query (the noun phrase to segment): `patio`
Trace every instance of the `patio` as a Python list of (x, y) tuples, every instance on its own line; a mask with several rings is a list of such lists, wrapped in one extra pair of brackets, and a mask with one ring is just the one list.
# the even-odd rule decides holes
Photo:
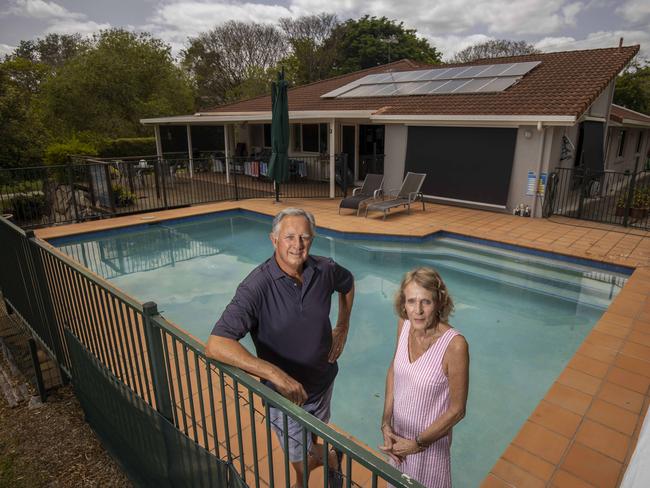
[(637, 268), (627, 284), (585, 340), (572, 359), (484, 480), (483, 486), (618, 486), (630, 458), (649, 404), (650, 368), (650, 276), (650, 232), (557, 217), (548, 220), (524, 218), (490, 212), (428, 204), (425, 212), (414, 208), (410, 215), (400, 211), (394, 212), (383, 222), (380, 215), (367, 218), (338, 214), (338, 200), (288, 199), (276, 205), (269, 205), (269, 199), (226, 202), (83, 223), (37, 230), (36, 235), (43, 239), (231, 209), (240, 208), (271, 215), (288, 206), (297, 206), (310, 210), (315, 214), (318, 225), (339, 231), (418, 236), (444, 231), (545, 251)]

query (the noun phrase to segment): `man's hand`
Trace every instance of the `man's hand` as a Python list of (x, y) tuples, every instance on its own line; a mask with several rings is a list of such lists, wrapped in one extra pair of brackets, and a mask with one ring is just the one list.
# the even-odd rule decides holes
[(276, 371), (273, 379), (271, 380), (277, 391), (292, 402), (300, 406), (302, 406), (307, 400), (308, 396), (302, 384), (297, 381), (282, 370), (276, 369)]
[(333, 363), (339, 358), (342, 352), (345, 345), (349, 328), (347, 325), (338, 324), (332, 331), (332, 345), (328, 355), (328, 362)]

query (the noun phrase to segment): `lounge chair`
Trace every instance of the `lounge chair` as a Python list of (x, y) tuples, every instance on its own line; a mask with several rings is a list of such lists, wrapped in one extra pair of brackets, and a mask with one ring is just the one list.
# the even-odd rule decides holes
[(408, 172), (405, 177), (400, 189), (398, 191), (394, 190), (387, 191), (386, 194), (390, 196), (392, 194), (394, 198), (379, 202), (369, 204), (366, 208), (365, 216), (367, 217), (368, 211), (372, 210), (383, 211), (383, 219), (385, 220), (387, 214), (391, 208), (402, 206), (407, 207), (409, 214), (411, 203), (415, 202), (418, 198), (422, 201), (423, 211), (425, 210), (425, 204), (423, 199), (423, 195), (420, 190), (426, 176), (426, 174)]
[(380, 195), (384, 176), (380, 174), (373, 174), (369, 173), (366, 176), (362, 186), (354, 189), (352, 196), (344, 198), (340, 203), (339, 211), (339, 215), (341, 208), (356, 210), (358, 216), (362, 203), (370, 200), (377, 199)]

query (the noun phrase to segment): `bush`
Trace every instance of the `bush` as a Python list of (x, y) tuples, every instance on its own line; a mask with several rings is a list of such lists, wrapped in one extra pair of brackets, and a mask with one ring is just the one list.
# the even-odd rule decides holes
[(106, 158), (121, 157), (156, 155), (156, 146), (154, 137), (143, 137), (141, 138), (120, 138), (107, 141), (99, 150), (99, 155)]
[(93, 145), (82, 142), (75, 138), (72, 139), (63, 143), (55, 143), (48, 146), (45, 151), (44, 160), (47, 165), (63, 165), (69, 162), (69, 155), (76, 155), (97, 156), (97, 151)]
[(46, 214), (48, 207), (45, 195), (38, 193), (27, 195), (16, 195), (10, 199), (7, 206), (3, 208), (3, 213), (13, 213), (15, 220), (19, 222), (33, 220)]
[(134, 204), (136, 196), (132, 193), (125, 187), (115, 183), (112, 187), (114, 201), (115, 207), (124, 207), (129, 206)]

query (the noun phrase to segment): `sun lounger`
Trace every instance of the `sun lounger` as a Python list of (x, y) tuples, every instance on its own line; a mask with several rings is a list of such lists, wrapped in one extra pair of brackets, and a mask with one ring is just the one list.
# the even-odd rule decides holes
[(394, 198), (370, 204), (366, 206), (366, 211), (365, 216), (367, 217), (369, 211), (374, 210), (383, 212), (383, 219), (385, 220), (387, 214), (392, 207), (405, 206), (410, 214), (410, 205), (419, 198), (422, 201), (423, 211), (425, 210), (425, 205), (421, 188), (425, 178), (426, 174), (408, 172), (404, 179), (400, 189), (397, 191), (387, 191), (386, 194)]
[(381, 187), (383, 183), (383, 175), (379, 174), (372, 174), (368, 173), (362, 186), (354, 189), (352, 196), (344, 198), (340, 203), (339, 210), (339, 215), (341, 208), (353, 209), (357, 211), (357, 217), (363, 203), (368, 201), (377, 200), (381, 194)]

